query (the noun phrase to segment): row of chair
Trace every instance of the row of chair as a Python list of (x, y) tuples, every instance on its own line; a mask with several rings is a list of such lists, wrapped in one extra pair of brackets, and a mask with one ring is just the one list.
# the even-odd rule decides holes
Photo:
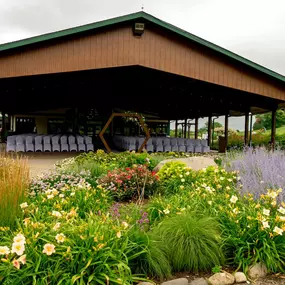
[[(211, 151), (208, 145), (208, 141), (204, 139), (188, 139), (180, 138), (158, 137), (151, 137), (147, 142), (145, 148), (147, 152), (168, 152), (172, 151), (187, 152), (203, 153)], [(133, 150), (137, 151), (144, 141), (146, 139), (143, 137), (131, 137), (125, 136), (117, 135), (113, 137), (114, 146), (119, 149), (133, 151)]]
[(7, 152), (78, 152), (76, 151), (83, 152), (94, 151), (94, 146), (92, 143), (92, 138), (87, 136), (71, 135), (45, 135), (25, 134), (20, 135), (7, 136), (7, 144), (6, 148)]

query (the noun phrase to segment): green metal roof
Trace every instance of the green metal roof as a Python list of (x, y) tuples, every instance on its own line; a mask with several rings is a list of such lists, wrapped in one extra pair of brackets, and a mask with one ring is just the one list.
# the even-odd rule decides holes
[(179, 28), (161, 20), (153, 16), (142, 11), (134, 13), (114, 18), (93, 23), (64, 30), (59, 31), (41, 35), (25, 39), (4, 44), (0, 45), (0, 52), (12, 49), (21, 47), (32, 44), (50, 40), (60, 38), (65, 36), (72, 35), (108, 26), (125, 22), (138, 19), (144, 19), (159, 26), (175, 33), (203, 46), (204, 46), (219, 53), (246, 65), (267, 75), (271, 77), (279, 80), (285, 83), (285, 76), (282, 75), (249, 60), (230, 51), (212, 43)]

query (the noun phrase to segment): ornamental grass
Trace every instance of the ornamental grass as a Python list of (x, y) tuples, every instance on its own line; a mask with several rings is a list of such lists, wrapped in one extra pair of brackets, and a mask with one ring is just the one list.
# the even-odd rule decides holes
[(20, 205), (25, 199), (25, 192), (27, 191), (29, 184), (29, 169), (27, 159), (18, 157), (13, 158), (3, 154), (4, 155), (0, 155), (0, 220), (0, 226), (4, 227), (5, 226), (12, 227), (15, 223), (16, 219), (21, 213), (21, 209)]

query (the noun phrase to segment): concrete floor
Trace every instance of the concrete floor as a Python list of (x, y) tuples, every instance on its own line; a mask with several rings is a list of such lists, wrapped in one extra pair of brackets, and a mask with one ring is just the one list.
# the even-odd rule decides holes
[(79, 155), (75, 153), (27, 153), (24, 155), (28, 158), (30, 169), (31, 178), (32, 177), (34, 177), (49, 170), (53, 169), (55, 163), (63, 159), (73, 157), (77, 155)]

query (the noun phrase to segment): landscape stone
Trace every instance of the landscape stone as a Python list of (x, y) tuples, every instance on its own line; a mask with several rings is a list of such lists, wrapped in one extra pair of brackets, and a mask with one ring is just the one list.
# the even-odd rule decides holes
[(242, 272), (237, 272), (233, 274), (235, 278), (235, 282), (238, 283), (243, 283), (247, 281), (246, 275)]
[(195, 156), (197, 157), (180, 158), (176, 158), (164, 160), (159, 163), (155, 168), (154, 171), (156, 172), (161, 169), (162, 166), (168, 162), (175, 161), (179, 161), (184, 163), (189, 167), (190, 167), (194, 170), (200, 170), (204, 168), (206, 168), (210, 166), (217, 166), (213, 158), (200, 156)]
[(147, 282), (142, 282), (138, 283), (138, 285), (155, 285), (155, 283)]
[(221, 273), (217, 273), (212, 276), (208, 279), (208, 282), (212, 285), (231, 285), (235, 283), (235, 279), (233, 275), (229, 273), (225, 272)]
[(199, 278), (197, 279), (196, 279), (190, 282), (189, 285), (208, 285), (208, 282), (203, 278)]
[(256, 264), (250, 267), (248, 273), (249, 278), (254, 280), (259, 278), (263, 278), (266, 277), (267, 273), (267, 269), (265, 265), (262, 263), (256, 263)]
[(180, 278), (176, 279), (169, 281), (161, 283), (161, 285), (188, 285), (188, 280), (185, 278)]

